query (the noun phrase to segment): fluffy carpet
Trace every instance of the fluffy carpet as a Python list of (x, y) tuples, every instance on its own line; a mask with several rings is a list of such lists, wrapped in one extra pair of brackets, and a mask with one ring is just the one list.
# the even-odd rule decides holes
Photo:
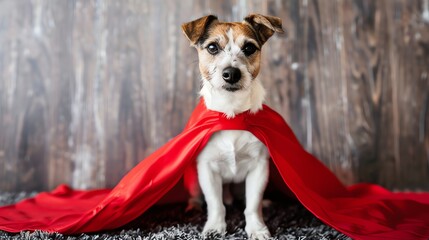
[[(11, 234), (6, 232), (0, 231), (0, 239), (47, 239), (64, 240), (83, 239), (87, 240), (104, 239), (114, 240), (118, 239), (135, 240), (181, 239), (202, 239), (200, 233), (205, 222), (206, 218), (206, 213), (197, 211), (189, 213), (184, 212), (185, 204), (174, 204), (172, 205), (156, 206), (152, 208), (140, 217), (131, 223), (118, 230), (91, 234), (83, 234), (71, 236), (54, 233), (48, 233), (41, 231), (31, 232), (27, 231), (23, 231), (17, 234)], [(289, 202), (285, 203), (275, 202), (268, 207), (264, 209), (264, 217), (267, 225), (274, 239), (285, 240), (319, 240), (342, 239), (350, 239), (344, 235), (323, 224), (304, 208), (296, 202)], [(246, 234), (244, 230), (245, 224), (243, 213), (243, 207), (240, 203), (228, 208), (226, 221), (228, 226), (227, 235), (223, 237), (216, 235), (209, 236), (209, 239), (247, 239)], [(36, 193), (0, 193), (0, 205), (11, 204)]]

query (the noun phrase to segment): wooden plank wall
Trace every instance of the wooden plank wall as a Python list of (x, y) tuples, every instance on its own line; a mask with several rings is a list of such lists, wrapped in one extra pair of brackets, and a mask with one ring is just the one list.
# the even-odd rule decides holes
[(348, 0), (326, 1), (306, 0), (200, 1), (190, 0), (174, 1), (54, 0), (18, 0), (0, 2), (0, 191), (51, 189), (62, 182), (79, 188), (112, 187), (130, 169), (146, 156), (181, 131), (196, 102), (199, 83), (196, 52), (191, 48), (181, 32), (180, 24), (212, 12), (227, 21), (240, 21), (247, 13), (256, 12), (282, 17), (287, 34), (274, 36), (263, 49), (263, 66), (260, 76), (268, 90), (268, 103), (280, 112), (291, 125), (303, 145), (317, 156), (347, 184), (364, 181), (375, 182), (392, 189), (429, 189), (429, 0)]

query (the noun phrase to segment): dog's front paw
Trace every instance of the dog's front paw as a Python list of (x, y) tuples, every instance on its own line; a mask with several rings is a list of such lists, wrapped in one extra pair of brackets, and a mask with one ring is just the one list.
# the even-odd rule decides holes
[(257, 224), (252, 226), (247, 225), (245, 229), (249, 239), (256, 240), (266, 240), (270, 238), (271, 236), (269, 231), (267, 227), (264, 225)]
[(205, 225), (203, 231), (203, 236), (208, 236), (214, 234), (219, 234), (223, 236), (226, 232), (226, 225), (225, 221), (218, 220), (220, 221), (208, 221)]

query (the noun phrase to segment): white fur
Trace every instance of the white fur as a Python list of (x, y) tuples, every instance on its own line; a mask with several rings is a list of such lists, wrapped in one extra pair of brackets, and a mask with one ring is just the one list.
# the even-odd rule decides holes
[[(268, 180), (268, 161), (269, 155), (265, 146), (251, 132), (238, 130), (225, 130), (214, 133), (205, 147), (198, 156), (197, 163), (199, 182), (207, 203), (208, 217), (203, 233), (213, 231), (224, 233), (226, 229), (225, 216), (225, 209), (222, 199), (222, 183), (236, 183), (246, 181), (246, 206), (245, 213), (247, 234), (252, 238), (263, 239), (270, 237), (269, 232), (263, 220), (261, 206), (263, 194)], [(258, 79), (252, 79), (251, 75), (243, 62), (244, 58), (239, 43), (245, 40), (238, 37), (234, 42), (232, 30), (227, 33), (228, 43), (221, 54), (220, 52), (211, 68), (212, 76), (211, 80), (203, 79), (203, 85), (200, 93), (204, 100), (208, 109), (224, 113), (228, 118), (232, 118), (237, 114), (249, 110), (254, 113), (261, 109), (265, 95), (265, 91)], [(239, 83), (243, 86), (239, 91), (229, 92), (222, 87), (226, 83), (222, 78), (222, 69), (231, 66), (241, 69), (242, 77)]]
[(265, 97), (265, 90), (259, 80), (260, 79), (255, 79), (250, 82), (250, 86), (248, 88), (233, 92), (226, 91), (225, 89), (219, 88), (214, 87), (209, 81), (203, 80), (203, 85), (200, 94), (204, 99), (206, 106), (208, 109), (224, 113), (228, 118), (233, 118), (237, 114), (249, 110), (254, 113), (260, 110)]

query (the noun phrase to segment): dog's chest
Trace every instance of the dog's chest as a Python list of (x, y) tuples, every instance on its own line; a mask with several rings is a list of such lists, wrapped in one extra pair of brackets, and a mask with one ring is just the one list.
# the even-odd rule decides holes
[(210, 167), (212, 171), (218, 172), (221, 176), (224, 183), (235, 182), (240, 182), (244, 180), (248, 172), (259, 164), (261, 164), (268, 159), (268, 152), (264, 144), (257, 139), (253, 134), (247, 131), (237, 130), (223, 130), (213, 134), (204, 149), (202, 150), (197, 159), (198, 163), (206, 163)]

